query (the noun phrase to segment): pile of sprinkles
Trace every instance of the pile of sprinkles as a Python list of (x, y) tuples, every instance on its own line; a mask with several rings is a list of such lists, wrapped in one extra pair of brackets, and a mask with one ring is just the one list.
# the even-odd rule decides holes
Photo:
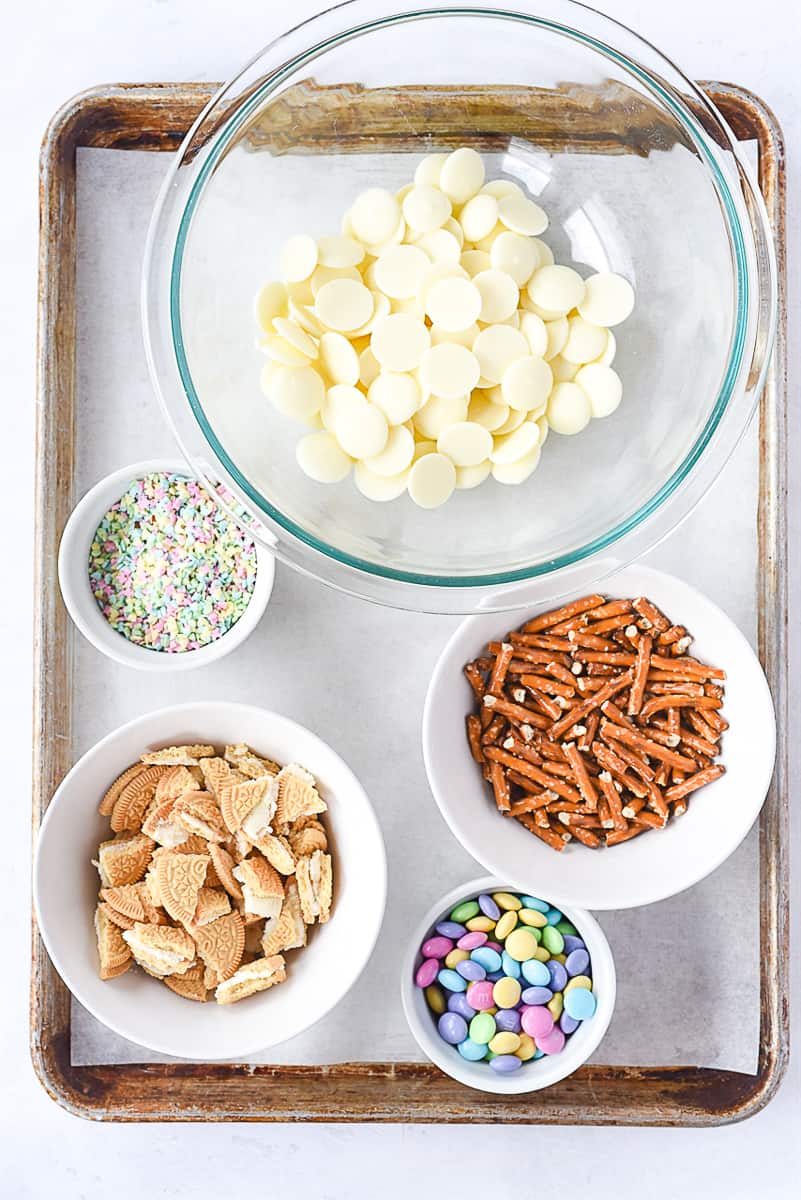
[(97, 529), (90, 548), (88, 565), (90, 585), (97, 604), (111, 627), (133, 643), (156, 651), (179, 653), (200, 648), (223, 636), (242, 617), (253, 593), (257, 569), (255, 543), (215, 503), (195, 480), (173, 474), (153, 473), (132, 482), (122, 497), (108, 510)]

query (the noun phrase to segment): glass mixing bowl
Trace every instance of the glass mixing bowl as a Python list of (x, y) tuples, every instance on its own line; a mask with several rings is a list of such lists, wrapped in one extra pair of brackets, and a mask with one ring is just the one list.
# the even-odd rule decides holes
[[(707, 490), (744, 432), (760, 392), (773, 339), (776, 294), (775, 265), (763, 204), (728, 127), (707, 98), (656, 50), (619, 24), (571, 0), (516, 0), (516, 12), (456, 3), (408, 9), (409, 0), (352, 0), (296, 27), (267, 46), (202, 112), (175, 159), (157, 204), (148, 241), (143, 286), (145, 332), (152, 378), (179, 443), (199, 478), (213, 491), (222, 485), (237, 498), (236, 515), (281, 559), (341, 589), (398, 607), (451, 613), (513, 606), (520, 581), (538, 580), (542, 603), (589, 585), (653, 545), (679, 522)], [(299, 471), (293, 450), (304, 429), (275, 411), (259, 389), (262, 353), (256, 348), (253, 297), (264, 282), (277, 277), (280, 247), (294, 233), (338, 233), (341, 215), (365, 186), (399, 187), (410, 180), (422, 155), (466, 144), (484, 154), (488, 176), (518, 180), (549, 214), (548, 240), (558, 260), (583, 274), (610, 269), (625, 275), (637, 290), (634, 314), (616, 330), (624, 399), (617, 411), (574, 437), (549, 436), (537, 471), (522, 486), (506, 487), (491, 480), (432, 511), (419, 510), (407, 496), (384, 505), (364, 499), (350, 482), (319, 485)]]

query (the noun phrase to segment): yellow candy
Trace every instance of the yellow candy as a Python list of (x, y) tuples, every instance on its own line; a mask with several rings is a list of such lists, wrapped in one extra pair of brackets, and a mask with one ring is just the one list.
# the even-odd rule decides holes
[(514, 930), (505, 940), (505, 950), (514, 960), (522, 962), (534, 958), (539, 947), (537, 942), (531, 931), (523, 926)]
[(445, 961), (445, 966), (454, 970), (458, 962), (466, 960), (469, 956), (468, 951), (463, 949), (455, 948), (447, 954)]
[(554, 954), (551, 956), (554, 960), (559, 962), (563, 964), (566, 962), (566, 955), (562, 953), (558, 954)]
[(577, 975), (570, 979), (564, 989), (564, 993), (576, 987), (582, 987), (591, 990), (593, 986), (592, 981), (587, 975)]
[(503, 892), (493, 893), (492, 897), (501, 909), (509, 911), (516, 911), (522, 908), (522, 903), (519, 898), (509, 893)]
[(489, 933), (495, 928), (495, 923), (488, 917), (482, 915), (476, 916), (468, 920), (465, 924), (468, 930)]
[(519, 1043), (517, 1050), (513, 1053), (523, 1061), (527, 1061), (534, 1057), (536, 1050), (536, 1045), (533, 1039), (527, 1033), (522, 1033), (518, 1035)]
[(506, 976), (496, 982), (493, 988), (493, 1000), (498, 1007), (509, 1009), (514, 1008), (521, 998), (521, 986), (518, 980), (511, 977)]
[(447, 1003), (443, 991), (435, 983), (425, 989), (424, 993), (426, 1001), (429, 1007), (435, 1014), (440, 1015), (446, 1011)]
[(520, 1036), (515, 1033), (502, 1031), (494, 1036), (489, 1043), (489, 1050), (496, 1054), (514, 1054), (518, 1049), (520, 1045)]
[(538, 928), (543, 928), (547, 923), (546, 917), (543, 913), (526, 908), (522, 908), (517, 915), (521, 921), (526, 925)]
[(564, 1004), (562, 992), (557, 992), (548, 1003), (547, 1007), (556, 1022), (562, 1014)]
[(495, 937), (501, 941), (507, 937), (517, 926), (517, 914), (513, 911), (506, 911), (498, 921), (495, 928)]
[(550, 952), (543, 947), (538, 946), (532, 957), (543, 962), (547, 962), (551, 957)]
[(491, 1016), (496, 1015), (498, 1011), (497, 1007), (494, 1006), (484, 1011), (486, 1012)]

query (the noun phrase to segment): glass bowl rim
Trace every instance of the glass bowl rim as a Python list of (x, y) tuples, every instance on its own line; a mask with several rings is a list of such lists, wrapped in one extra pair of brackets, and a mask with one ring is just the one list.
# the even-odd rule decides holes
[[(690, 110), (652, 73), (624, 53), (577, 28), (535, 13), (461, 4), (450, 6), (397, 9), (389, 14), (353, 24), (346, 22), (329, 36), (313, 43), (269, 73), (245, 101), (237, 106), (217, 130), (192, 185), (180, 216), (170, 267), (169, 309), (172, 346), (185, 397), (210, 448), (240, 489), (258, 509), (290, 535), (323, 556), (357, 572), (406, 584), (457, 589), (499, 586), (554, 575), (609, 549), (655, 514), (690, 475), (728, 411), (744, 360), (751, 295), (748, 262), (742, 225), (729, 185), (700, 125)], [(679, 466), (647, 501), (607, 531), (581, 546), (532, 565), (480, 574), (437, 574), (401, 569), (357, 556), (320, 539), (286, 515), (251, 484), (220, 443), (204, 411), (191, 376), (185, 350), (180, 315), (181, 271), (192, 221), (209, 177), (252, 112), (290, 75), (325, 52), (361, 36), (413, 20), (455, 16), (503, 19), (559, 33), (606, 57), (632, 75), (668, 109), (692, 143), (707, 168), (720, 201), (735, 268), (734, 305), (735, 320), (724, 378), (706, 422)], [(185, 147), (226, 91), (237, 83), (277, 42), (262, 49), (213, 99), (188, 134)], [(618, 22), (580, 4), (571, 2), (571, 6), (589, 13), (606, 25), (624, 31), (675, 71), (659, 52)], [(352, 0), (318, 14), (296, 27), (294, 33), (336, 12), (364, 6)], [(180, 150), (172, 172), (176, 172), (183, 158)]]

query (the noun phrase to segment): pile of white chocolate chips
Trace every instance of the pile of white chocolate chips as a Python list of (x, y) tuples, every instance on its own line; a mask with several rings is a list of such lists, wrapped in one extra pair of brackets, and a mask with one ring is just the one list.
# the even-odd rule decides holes
[(504, 178), (485, 183), (484, 163), (476, 151), (462, 147), (449, 154), (431, 154), (419, 164), (413, 181), (394, 194), (375, 187), (361, 193), (344, 217), (340, 235), (290, 237), (279, 258), (283, 281), (266, 283), (256, 298), (259, 344), (269, 357), (262, 374), (262, 388), (278, 411), (303, 422), (313, 430), (298, 441), (296, 456), (302, 471), (320, 483), (337, 483), (352, 473), (358, 490), (370, 500), (387, 501), (407, 493), (423, 509), (440, 506), (458, 489), (473, 488), (491, 476), (501, 484), (520, 484), (535, 471), (547, 433), (575, 434), (619, 406), (623, 386), (611, 366), (617, 345), (610, 329), (627, 318), (635, 305), (632, 285), (613, 272), (583, 277), (572, 268), (556, 264), (550, 248), (539, 237), (549, 225), (545, 212), (515, 183)]

